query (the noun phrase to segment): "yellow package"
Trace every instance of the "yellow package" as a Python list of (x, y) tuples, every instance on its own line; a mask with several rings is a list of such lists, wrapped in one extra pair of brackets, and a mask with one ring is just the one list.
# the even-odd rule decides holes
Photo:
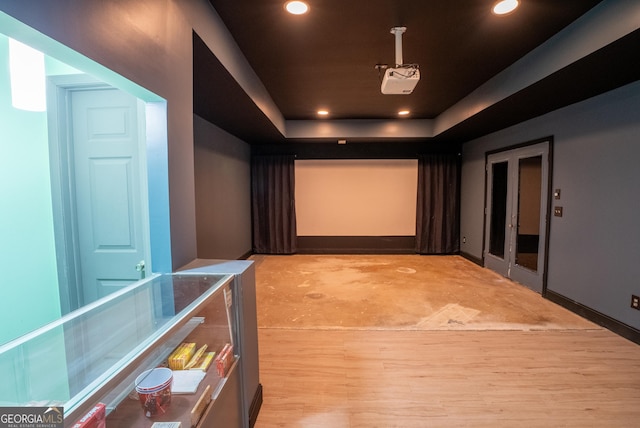
[(184, 370), (185, 366), (191, 359), (195, 353), (196, 343), (182, 343), (168, 358), (169, 367), (173, 370)]
[(185, 370), (189, 369), (196, 365), (200, 360), (204, 354), (208, 346), (205, 344), (196, 351), (189, 361), (184, 367)]
[(191, 370), (198, 370), (207, 371), (216, 354), (215, 352), (208, 352), (200, 359), (199, 363), (190, 369)]

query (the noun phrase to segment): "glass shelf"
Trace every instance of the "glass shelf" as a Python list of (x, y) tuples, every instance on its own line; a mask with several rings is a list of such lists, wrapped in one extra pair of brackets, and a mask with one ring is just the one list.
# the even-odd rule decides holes
[(144, 370), (162, 364), (170, 353), (185, 339), (209, 344), (211, 351), (226, 343), (233, 343), (235, 324), (231, 310), (232, 275), (216, 275), (196, 273), (158, 275), (134, 284), (69, 314), (57, 321), (19, 338), (0, 347), (0, 374), (3, 386), (0, 396), (0, 406), (37, 406), (62, 405), (65, 409), (65, 422), (78, 420), (99, 401), (107, 405), (108, 412), (118, 405), (131, 391), (135, 377)]

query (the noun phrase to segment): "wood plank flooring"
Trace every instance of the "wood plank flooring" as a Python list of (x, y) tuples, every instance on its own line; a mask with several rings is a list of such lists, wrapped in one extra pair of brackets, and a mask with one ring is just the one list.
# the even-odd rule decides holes
[(369, 427), (640, 427), (640, 346), (601, 328), (527, 331), (507, 330), (446, 331), (266, 328), (259, 328), (260, 380), (264, 389), (264, 401), (255, 428), (284, 427), (336, 428)]
[(417, 331), (341, 331), (260, 329), (260, 349), (261, 379), (264, 389), (264, 402), (255, 427), (616, 427), (636, 427), (640, 419), (640, 347), (605, 330), (524, 332), (520, 331), (431, 332)]

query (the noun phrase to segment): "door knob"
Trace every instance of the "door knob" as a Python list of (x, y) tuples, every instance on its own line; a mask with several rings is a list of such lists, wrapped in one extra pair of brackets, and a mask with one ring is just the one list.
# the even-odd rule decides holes
[(140, 279), (144, 279), (145, 277), (145, 262), (146, 261), (142, 260), (135, 266), (136, 271), (140, 272)]

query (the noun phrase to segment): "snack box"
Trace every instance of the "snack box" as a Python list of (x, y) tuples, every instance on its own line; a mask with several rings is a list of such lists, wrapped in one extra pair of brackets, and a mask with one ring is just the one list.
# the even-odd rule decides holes
[(220, 377), (225, 377), (230, 367), (234, 357), (233, 350), (233, 346), (229, 344), (226, 344), (215, 359), (217, 372)]
[(214, 358), (216, 353), (214, 352), (208, 352), (204, 354), (204, 355), (196, 365), (190, 368), (190, 370), (198, 370), (207, 371), (212, 362)]
[(196, 347), (196, 343), (190, 342), (184, 342), (177, 347), (174, 351), (168, 358), (168, 364), (170, 369), (175, 370), (183, 370), (193, 356), (195, 352)]
[(72, 428), (106, 428), (106, 406), (102, 403), (98, 403), (94, 408), (72, 426)]
[(191, 369), (193, 367), (201, 360), (208, 346), (208, 345), (205, 344), (199, 348), (195, 353), (190, 360), (183, 368), (185, 370)]

